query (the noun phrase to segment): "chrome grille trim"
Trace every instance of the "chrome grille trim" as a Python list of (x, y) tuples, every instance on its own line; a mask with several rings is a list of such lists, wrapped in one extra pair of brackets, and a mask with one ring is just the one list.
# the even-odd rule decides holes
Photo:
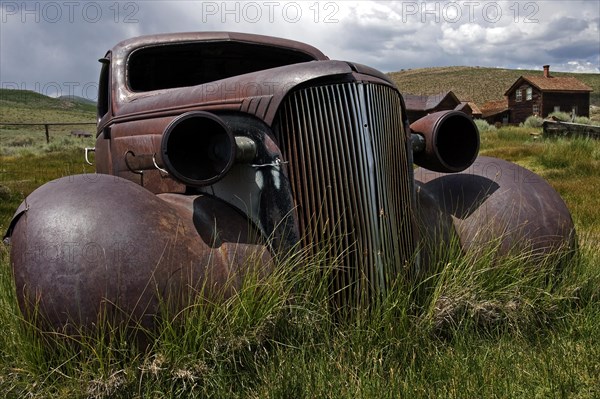
[[(397, 275), (413, 258), (416, 245), (413, 225), (414, 199), (412, 165), (402, 121), (400, 94), (393, 88), (379, 84), (355, 82), (306, 88), (291, 93), (280, 108), (274, 127), (275, 134), (288, 167), (288, 173), (296, 203), (300, 229), (306, 246), (324, 242), (343, 265), (336, 278), (336, 290), (343, 292), (344, 302), (349, 294), (358, 298), (383, 293)], [(352, 284), (352, 290), (344, 289)]]

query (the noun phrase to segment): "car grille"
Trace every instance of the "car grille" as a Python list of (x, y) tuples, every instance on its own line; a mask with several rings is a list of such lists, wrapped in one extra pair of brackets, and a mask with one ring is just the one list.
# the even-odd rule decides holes
[(333, 283), (339, 300), (346, 303), (351, 298), (373, 298), (373, 294), (382, 294), (402, 269), (408, 266), (414, 257), (415, 239), (413, 226), (414, 192), (412, 172), (412, 157), (408, 150), (401, 114), (401, 98), (397, 91), (385, 85), (355, 82), (305, 88), (289, 94), (279, 111), (274, 127), (275, 134), (286, 162), (304, 244), (316, 251), (326, 251), (335, 259), (338, 266)]

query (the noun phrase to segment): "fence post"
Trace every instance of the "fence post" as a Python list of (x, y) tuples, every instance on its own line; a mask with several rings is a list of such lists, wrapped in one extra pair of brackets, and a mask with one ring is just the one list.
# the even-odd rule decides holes
[(49, 143), (49, 126), (48, 124), (44, 124), (45, 128), (45, 130), (46, 142)]

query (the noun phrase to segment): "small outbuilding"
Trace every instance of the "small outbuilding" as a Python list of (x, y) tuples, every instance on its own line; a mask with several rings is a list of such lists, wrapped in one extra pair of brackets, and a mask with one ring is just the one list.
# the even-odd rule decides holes
[(508, 106), (507, 100), (505, 97), (503, 100), (489, 101), (485, 103), (481, 106), (481, 118), (485, 120), (490, 124), (494, 125), (499, 124), (505, 125), (509, 123), (510, 115), (510, 110)]
[[(408, 120), (411, 123), (431, 113), (446, 110), (453, 110), (461, 107), (461, 102), (458, 97), (451, 91), (441, 93), (432, 95), (427, 95), (403, 94), (406, 107)], [(466, 107), (465, 111), (470, 115), (470, 108)]]
[(482, 115), (480, 110), (474, 102), (462, 101), (461, 103), (454, 108), (454, 110), (463, 112), (464, 113), (470, 116), (475, 119), (476, 118), (481, 118)]

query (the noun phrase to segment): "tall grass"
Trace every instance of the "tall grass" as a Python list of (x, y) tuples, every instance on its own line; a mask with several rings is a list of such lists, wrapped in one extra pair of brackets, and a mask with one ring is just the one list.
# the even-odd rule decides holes
[(7, 263), (7, 252), (3, 249), (0, 304), (2, 311), (3, 335), (0, 341), (2, 360), (0, 385), (16, 397), (27, 395), (46, 397), (56, 395), (57, 387), (61, 392), (59, 397), (123, 397), (206, 397), (217, 393), (225, 398), (256, 385), (259, 369), (266, 365), (277, 348), (299, 348), (313, 339), (321, 342), (332, 323), (329, 308), (328, 265), (324, 264), (323, 258), (295, 253), (266, 277), (261, 273), (252, 273), (245, 278), (242, 286), (230, 297), (212, 301), (199, 296), (195, 302), (177, 313), (171, 313), (166, 305), (156, 331), (133, 331), (144, 334), (142, 341), (131, 340), (131, 332), (111, 325), (107, 320), (94, 331), (68, 335), (42, 331), (22, 318), (16, 306), (15, 290)]
[[(383, 300), (337, 318), (331, 311), (332, 290), (328, 276), (335, 271), (335, 261), (320, 253), (295, 252), (283, 257), (270, 274), (250, 274), (234, 295), (214, 301), (199, 297), (178, 314), (165, 309), (155, 331), (145, 331), (145, 340), (135, 341), (129, 333), (107, 322), (95, 332), (70, 336), (43, 332), (22, 318), (18, 305), (6, 246), (0, 247), (0, 390), (6, 398), (265, 398), (293, 398), (502, 397), (567, 397), (594, 398), (600, 396), (600, 246), (600, 211), (593, 199), (599, 190), (599, 143), (583, 139), (534, 140), (526, 128), (502, 128), (482, 135), (482, 151), (489, 155), (505, 155), (535, 169), (560, 190), (574, 215), (580, 242), (579, 255), (562, 262), (549, 258), (534, 263), (527, 252), (499, 258), (493, 242), (475, 254), (463, 254), (457, 242), (431, 246), (434, 256), (420, 273), (401, 276)], [(15, 208), (21, 197), (46, 180), (82, 170), (80, 152), (71, 151), (23, 157), (3, 157), (3, 184)]]
[[(559, 269), (551, 261), (533, 264), (525, 253), (497, 262), (494, 245), (478, 256), (462, 255), (454, 245), (436, 253), (427, 276), (418, 283), (400, 278), (384, 300), (336, 319), (330, 312), (331, 291), (327, 279), (333, 265), (324, 256), (301, 253), (289, 257), (267, 276), (252, 273), (234, 295), (217, 302), (200, 298), (178, 314), (165, 313), (157, 330), (150, 333), (146, 346), (140, 347), (123, 332), (106, 324), (96, 333), (72, 337), (43, 333), (23, 320), (15, 304), (14, 290), (4, 250), (0, 278), (0, 321), (3, 325), (1, 344), (0, 385), (7, 397), (113, 398), (294, 397), (438, 397), (485, 397), (489, 396), (530, 397), (536, 394), (553, 395), (565, 391), (597, 394), (596, 359), (590, 353), (600, 354), (598, 330), (598, 292), (600, 250), (584, 244), (581, 255)], [(572, 350), (579, 356), (575, 363)]]
[(91, 137), (89, 138), (77, 138), (70, 135), (65, 128), (54, 127), (54, 129), (51, 133), (50, 141), (46, 142), (44, 132), (21, 129), (19, 131), (8, 134), (4, 130), (0, 128), (0, 156), (12, 157), (17, 156), (27, 157), (39, 155), (46, 153), (61, 152), (71, 149), (80, 149), (84, 147), (94, 147), (95, 143), (95, 139)]

